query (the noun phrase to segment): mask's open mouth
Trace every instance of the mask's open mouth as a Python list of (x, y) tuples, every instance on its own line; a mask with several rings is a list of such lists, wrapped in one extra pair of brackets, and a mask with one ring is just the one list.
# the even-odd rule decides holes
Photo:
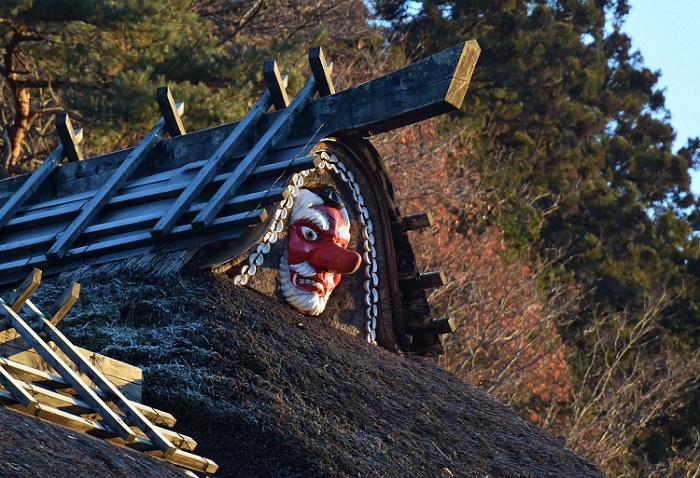
[(316, 274), (313, 276), (308, 277), (302, 276), (298, 273), (290, 270), (291, 274), (292, 283), (296, 289), (306, 292), (309, 292), (321, 296), (326, 296), (326, 288), (325, 283), (328, 283), (324, 276), (327, 274)]

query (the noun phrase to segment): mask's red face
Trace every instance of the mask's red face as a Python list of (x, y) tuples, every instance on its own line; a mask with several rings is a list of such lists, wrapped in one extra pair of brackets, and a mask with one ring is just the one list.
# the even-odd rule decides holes
[(362, 257), (357, 253), (347, 249), (349, 223), (343, 218), (338, 210), (324, 205), (320, 205), (311, 207), (328, 220), (329, 226), (328, 230), (323, 230), (313, 221), (306, 219), (297, 220), (290, 225), (288, 231), (288, 260), (290, 265), (307, 263), (316, 273), (301, 277), (299, 273), (291, 271), (292, 284), (299, 289), (325, 297), (331, 293), (341, 280), (341, 274), (354, 273), (359, 267)]
[(293, 210), (288, 229), (288, 247), (282, 262), (280, 272), (282, 293), (286, 300), (299, 312), (310, 315), (318, 315), (324, 310), (329, 296), (341, 280), (341, 275), (355, 272), (360, 267), (361, 257), (358, 253), (347, 249), (349, 238), (349, 219), (344, 210), (325, 205), (320, 197), (308, 190), (302, 190), (298, 198), (298, 207)]

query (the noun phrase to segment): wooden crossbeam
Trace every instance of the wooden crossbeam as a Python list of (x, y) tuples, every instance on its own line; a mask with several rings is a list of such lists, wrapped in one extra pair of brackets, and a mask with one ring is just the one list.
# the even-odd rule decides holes
[(277, 64), (274, 60), (264, 62), (263, 71), (263, 76), (271, 95), (272, 102), (276, 110), (280, 110), (286, 108), (289, 104), (289, 98), (286, 89), (286, 75), (284, 79), (282, 78), (278, 69)]
[(79, 297), (80, 289), (80, 283), (73, 282), (72, 284), (49, 310), (50, 320), (52, 324), (57, 325), (77, 301)]
[(216, 216), (230, 198), (234, 196), (260, 160), (277, 142), (288, 134), (292, 121), (307, 104), (316, 91), (316, 84), (314, 78), (311, 78), (293, 100), (288, 107), (282, 110), (274, 122), (241, 162), (237, 165), (231, 175), (220, 187), (202, 210), (195, 218), (191, 225), (196, 229), (202, 229), (212, 222)]
[(26, 314), (39, 322), (39, 327), (78, 368), (84, 374), (103, 392), (115, 403), (128, 419), (147, 435), (152, 442), (168, 457), (172, 455), (176, 448), (151, 422), (147, 420), (137, 408), (132, 406), (130, 402), (116, 386), (110, 381), (87, 359), (77, 349), (50, 321), (46, 319), (42, 312), (33, 305), (31, 301), (27, 300), (23, 309)]
[(308, 56), (311, 69), (316, 81), (319, 94), (321, 97), (331, 95), (335, 93), (335, 89), (331, 78), (332, 68), (332, 63), (326, 62), (325, 56), (321, 47), (315, 47), (310, 49)]
[(75, 133), (68, 115), (66, 112), (61, 112), (56, 114), (55, 124), (59, 138), (61, 142), (65, 156), (69, 162), (79, 161), (83, 161), (83, 155), (79, 147), (80, 140), (82, 139), (82, 128), (80, 131), (80, 139)]
[(39, 336), (27, 323), (0, 298), (0, 313), (11, 321), (12, 325), (21, 335), (53, 369), (57, 371), (90, 406), (93, 410), (101, 416), (113, 432), (117, 434), (128, 443), (136, 440), (136, 434), (121, 420), (117, 414), (106, 405), (104, 401), (97, 396), (91, 388), (87, 387), (77, 375)]
[(181, 115), (174, 101), (170, 88), (166, 86), (157, 88), (156, 99), (160, 109), (161, 114), (165, 121), (168, 133), (172, 137), (183, 135), (186, 131), (182, 122)]
[[(49, 156), (27, 179), (20, 187), (7, 201), (0, 209), (0, 229), (8, 223), (12, 217), (22, 206), (42, 185), (59, 164), (65, 155), (65, 149), (63, 145), (59, 145)], [(83, 136), (81, 129), (74, 133), (74, 139), (75, 143), (79, 143)]]
[(18, 402), (26, 409), (28, 413), (33, 413), (39, 406), (37, 400), (27, 392), (20, 382), (15, 379), (5, 368), (4, 359), (0, 357), (0, 384), (7, 389)]
[(34, 268), (25, 279), (15, 290), (9, 299), (9, 303), (13, 311), (18, 312), (25, 303), (40, 284), (41, 282), (42, 272), (39, 268)]
[(272, 95), (268, 89), (249, 112), (226, 139), (200, 170), (194, 178), (160, 219), (151, 231), (152, 237), (161, 238), (169, 234), (172, 229), (183, 214), (215, 176), (218, 171), (231, 157), (241, 143), (257, 124), (260, 118), (270, 107), (272, 103)]
[[(89, 224), (129, 178), (163, 136), (166, 130), (166, 121), (162, 117), (140, 144), (135, 148), (106, 182), (82, 208), (77, 218), (57, 237), (56, 241), (45, 255), (53, 261), (64, 256), (71, 246)], [(178, 108), (178, 113), (184, 111), (181, 103)]]

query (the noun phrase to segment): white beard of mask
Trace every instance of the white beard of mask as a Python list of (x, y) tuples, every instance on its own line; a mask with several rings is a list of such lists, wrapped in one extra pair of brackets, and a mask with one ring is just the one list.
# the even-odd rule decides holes
[[(280, 267), (281, 291), (283, 296), (288, 303), (296, 309), (308, 315), (319, 315), (324, 311), (328, 300), (328, 295), (324, 297), (320, 295), (298, 289), (292, 282), (288, 260), (288, 252), (285, 250), (281, 259)], [(299, 278), (305, 275), (311, 276), (316, 272), (307, 262), (295, 266)]]

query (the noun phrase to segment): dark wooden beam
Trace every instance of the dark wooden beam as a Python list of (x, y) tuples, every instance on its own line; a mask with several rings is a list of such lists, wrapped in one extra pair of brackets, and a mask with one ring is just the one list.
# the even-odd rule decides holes
[(454, 329), (451, 318), (434, 318), (429, 324), (418, 327), (412, 327), (407, 329), (407, 334), (411, 335), (414, 340), (417, 336), (426, 335), (437, 335), (451, 333), (455, 330)]
[[(65, 155), (65, 146), (59, 145), (51, 154), (25, 181), (13, 195), (9, 197), (7, 201), (0, 209), (0, 230), (4, 226), (11, 220), (13, 216), (24, 204), (45, 182), (60, 163)], [(74, 132), (70, 140), (76, 144), (80, 142), (83, 136), (82, 129)]]
[(274, 121), (245, 157), (238, 165), (224, 184), (223, 183), (191, 224), (197, 229), (201, 229), (213, 221), (218, 213), (229, 199), (237, 193), (239, 188), (248, 177), (261, 158), (279, 141), (289, 133), (294, 119), (307, 104), (316, 91), (315, 79), (311, 78), (286, 109), (281, 111)]
[(321, 97), (330, 95), (335, 93), (335, 89), (331, 78), (332, 68), (332, 63), (327, 63), (322, 48), (320, 47), (314, 47), (309, 50), (308, 58), (312, 72), (316, 81), (319, 94)]
[(63, 147), (64, 153), (69, 162), (79, 161), (83, 161), (83, 155), (79, 147), (79, 144), (82, 138), (82, 128), (80, 131), (79, 137), (74, 131), (69, 117), (66, 112), (61, 112), (56, 115), (55, 124), (59, 138)]
[(266, 83), (272, 99), (272, 102), (276, 110), (280, 110), (286, 108), (289, 104), (289, 98), (286, 91), (286, 75), (284, 80), (281, 76), (275, 61), (271, 60), (264, 63), (263, 70), (263, 76)]
[(402, 231), (406, 231), (422, 229), (429, 227), (432, 227), (434, 223), (432, 214), (428, 211), (407, 215), (402, 217), (400, 222), (396, 224)]
[(119, 167), (87, 203), (83, 206), (79, 215), (58, 237), (46, 254), (49, 259), (54, 260), (63, 257), (75, 241), (102, 209), (117, 192), (146, 157), (157, 143), (161, 140), (166, 130), (165, 118), (161, 118), (153, 129), (129, 155)]
[(233, 155), (235, 151), (256, 125), (263, 114), (270, 108), (272, 101), (272, 92), (267, 90), (243, 119), (237, 125), (231, 133), (201, 169), (153, 228), (151, 234), (156, 238), (162, 238), (170, 232), (182, 215), (211, 181), (219, 170)]
[(160, 109), (162, 117), (164, 118), (169, 135), (172, 137), (183, 135), (186, 131), (182, 122), (180, 109), (179, 105), (175, 104), (170, 88), (166, 86), (157, 88), (156, 99)]
[(338, 131), (355, 131), (367, 136), (387, 131), (459, 109), (466, 94), (480, 51), (477, 42), (472, 40), (455, 46), (389, 74), (314, 101), (295, 121), (293, 129), (295, 136), (309, 137), (319, 131), (322, 137)]

